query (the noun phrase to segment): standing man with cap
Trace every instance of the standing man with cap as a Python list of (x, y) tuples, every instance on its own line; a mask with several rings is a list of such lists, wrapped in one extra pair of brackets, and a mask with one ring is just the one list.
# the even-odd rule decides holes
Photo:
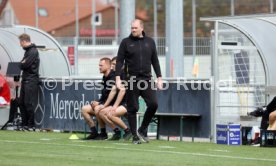
[[(126, 65), (125, 66), (126, 79), (128, 83), (127, 92), (126, 90), (127, 105), (128, 119), (130, 127), (133, 137), (133, 144), (140, 144), (142, 139), (143, 142), (148, 142), (147, 129), (156, 111), (158, 106), (155, 88), (151, 88), (151, 81), (152, 77), (151, 72), (151, 65), (152, 65), (157, 77), (157, 88), (162, 89), (162, 77), (155, 43), (153, 39), (145, 35), (143, 22), (139, 19), (135, 19), (131, 24), (131, 32), (130, 36), (122, 40), (118, 51), (116, 69), (116, 86), (120, 89), (122, 83), (120, 78), (122, 65)], [(140, 95), (145, 100), (147, 107), (147, 109), (144, 115), (144, 118), (141, 125), (137, 132), (136, 119), (136, 113), (139, 107), (138, 99)]]

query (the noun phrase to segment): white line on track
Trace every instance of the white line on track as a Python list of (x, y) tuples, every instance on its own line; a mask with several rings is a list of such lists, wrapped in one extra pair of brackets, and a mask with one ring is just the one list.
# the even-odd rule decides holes
[(214, 149), (209, 149), (210, 151), (223, 152), (231, 152), (227, 150)]
[(160, 148), (168, 149), (172, 149), (176, 147), (170, 146), (157, 146)]
[[(42, 144), (46, 145), (65, 146), (79, 147), (96, 148), (105, 149), (124, 150), (132, 151), (151, 152), (168, 154), (174, 154), (185, 155), (198, 156), (209, 157), (220, 158), (237, 159), (246, 160), (263, 161), (276, 162), (276, 159), (270, 159), (258, 158), (244, 157), (234, 156), (220, 155), (216, 155), (200, 153), (179, 152), (175, 151), (166, 151), (156, 150), (144, 149), (126, 148), (111, 147), (105, 146), (97, 146), (85, 145), (67, 144), (52, 143), (40, 142), (19, 141), (4, 140), (0, 140), (0, 142), (11, 143), (15, 143), (34, 144)], [(138, 144), (137, 146), (139, 146)]]

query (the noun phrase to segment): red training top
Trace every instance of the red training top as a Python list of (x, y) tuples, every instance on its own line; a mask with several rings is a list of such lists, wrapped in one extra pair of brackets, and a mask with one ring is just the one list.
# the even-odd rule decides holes
[(8, 84), (5, 78), (5, 77), (0, 74), (0, 96), (4, 98), (9, 104), (10, 102), (10, 89)]

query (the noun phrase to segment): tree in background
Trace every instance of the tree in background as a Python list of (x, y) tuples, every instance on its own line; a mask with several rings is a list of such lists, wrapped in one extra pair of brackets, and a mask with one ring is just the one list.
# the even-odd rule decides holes
[[(208, 22), (200, 21), (200, 17), (210, 17), (231, 16), (231, 0), (196, 0), (196, 33), (197, 37), (210, 37), (210, 32), (214, 27), (213, 22)], [(235, 0), (235, 15), (242, 15), (257, 14), (270, 13), (270, 6), (269, 0)], [(154, 22), (153, 24), (154, 17), (153, 4), (153, 0), (136, 0), (136, 10), (146, 10), (148, 14), (149, 18), (145, 26), (145, 30), (149, 36), (153, 36), (153, 28)], [(185, 37), (192, 37), (192, 0), (184, 0), (184, 33)], [(165, 37), (165, 25), (166, 5), (165, 7), (166, 0), (157, 0), (158, 26), (158, 37)], [(276, 4), (276, 0), (273, 0), (273, 3)]]

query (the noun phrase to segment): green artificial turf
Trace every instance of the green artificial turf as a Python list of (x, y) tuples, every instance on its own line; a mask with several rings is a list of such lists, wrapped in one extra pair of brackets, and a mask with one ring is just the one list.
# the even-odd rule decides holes
[[(0, 165), (4, 166), (8, 165), (13, 166), (19, 165), (26, 166), (38, 166), (42, 165), (57, 166), (66, 166), (70, 165), (75, 166), (97, 166), (95, 165), (104, 166), (133, 166), (131, 165), (144, 166), (154, 165), (161, 166), (187, 166), (191, 165), (218, 166), (237, 166), (242, 165), (246, 166), (253, 165), (259, 166), (266, 165), (276, 165), (276, 160), (275, 156), (276, 152), (276, 148), (269, 148), (246, 146), (235, 146), (219, 145), (212, 143), (197, 143), (173, 141), (167, 141), (151, 140), (150, 143), (146, 143), (139, 145), (133, 145), (131, 141), (127, 142), (123, 141), (94, 141), (72, 140), (68, 139), (72, 133), (56, 133), (34, 132), (4, 131), (0, 131)], [(84, 134), (76, 134), (82, 139)]]

